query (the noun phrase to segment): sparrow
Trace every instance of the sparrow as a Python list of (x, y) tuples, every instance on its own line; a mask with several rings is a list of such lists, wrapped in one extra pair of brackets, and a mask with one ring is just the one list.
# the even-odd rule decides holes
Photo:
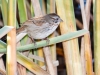
[(37, 39), (44, 39), (54, 32), (56, 30), (60, 23), (61, 22), (63, 21), (58, 15), (54, 13), (50, 13), (50, 14), (45, 15), (37, 18), (37, 17), (32, 18), (28, 20), (23, 23), (22, 24), (20, 28), (18, 28), (16, 32), (18, 33), (16, 34), (23, 33), (27, 33), (28, 35), (32, 40)]

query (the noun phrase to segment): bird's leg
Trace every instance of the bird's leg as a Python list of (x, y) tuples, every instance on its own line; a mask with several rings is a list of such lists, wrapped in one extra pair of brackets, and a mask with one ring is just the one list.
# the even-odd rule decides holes
[(43, 40), (46, 40), (46, 44), (49, 45), (50, 41), (48, 37), (47, 37)]
[(49, 38), (46, 38), (46, 42), (48, 46), (50, 42)]
[(34, 39), (30, 37), (30, 38), (34, 44), (35, 48), (36, 49), (37, 49), (37, 45), (35, 40)]

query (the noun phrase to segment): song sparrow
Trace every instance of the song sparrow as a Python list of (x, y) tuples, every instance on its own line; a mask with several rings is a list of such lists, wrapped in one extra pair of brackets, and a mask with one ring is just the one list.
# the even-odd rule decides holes
[(62, 20), (57, 14), (53, 13), (49, 14), (48, 14), (42, 17), (35, 18), (35, 17), (28, 20), (21, 25), (23, 26), (17, 29), (17, 34), (26, 32), (28, 35), (32, 40), (35, 39), (44, 39), (45, 38), (54, 32)]

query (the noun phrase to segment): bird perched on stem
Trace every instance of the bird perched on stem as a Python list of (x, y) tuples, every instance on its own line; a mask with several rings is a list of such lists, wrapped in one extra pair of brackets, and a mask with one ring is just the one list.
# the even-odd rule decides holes
[(32, 40), (33, 42), (35, 38), (36, 39), (44, 39), (54, 32), (59, 25), (61, 21), (62, 23), (62, 20), (58, 15), (54, 13), (50, 13), (50, 14), (45, 15), (41, 17), (35, 18), (35, 17), (28, 20), (21, 24), (23, 25), (21, 27), (17, 29), (17, 34), (22, 33), (27, 33), (28, 35)]

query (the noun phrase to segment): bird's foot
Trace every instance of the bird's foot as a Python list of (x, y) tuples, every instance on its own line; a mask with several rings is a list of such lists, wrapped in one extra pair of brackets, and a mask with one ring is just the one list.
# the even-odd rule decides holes
[(49, 38), (46, 38), (42, 40), (46, 40), (46, 42), (47, 46), (48, 46), (50, 42)]
[(37, 49), (37, 45), (35, 40), (34, 39), (30, 37), (33, 43), (34, 43), (34, 47), (36, 48), (33, 49)]

